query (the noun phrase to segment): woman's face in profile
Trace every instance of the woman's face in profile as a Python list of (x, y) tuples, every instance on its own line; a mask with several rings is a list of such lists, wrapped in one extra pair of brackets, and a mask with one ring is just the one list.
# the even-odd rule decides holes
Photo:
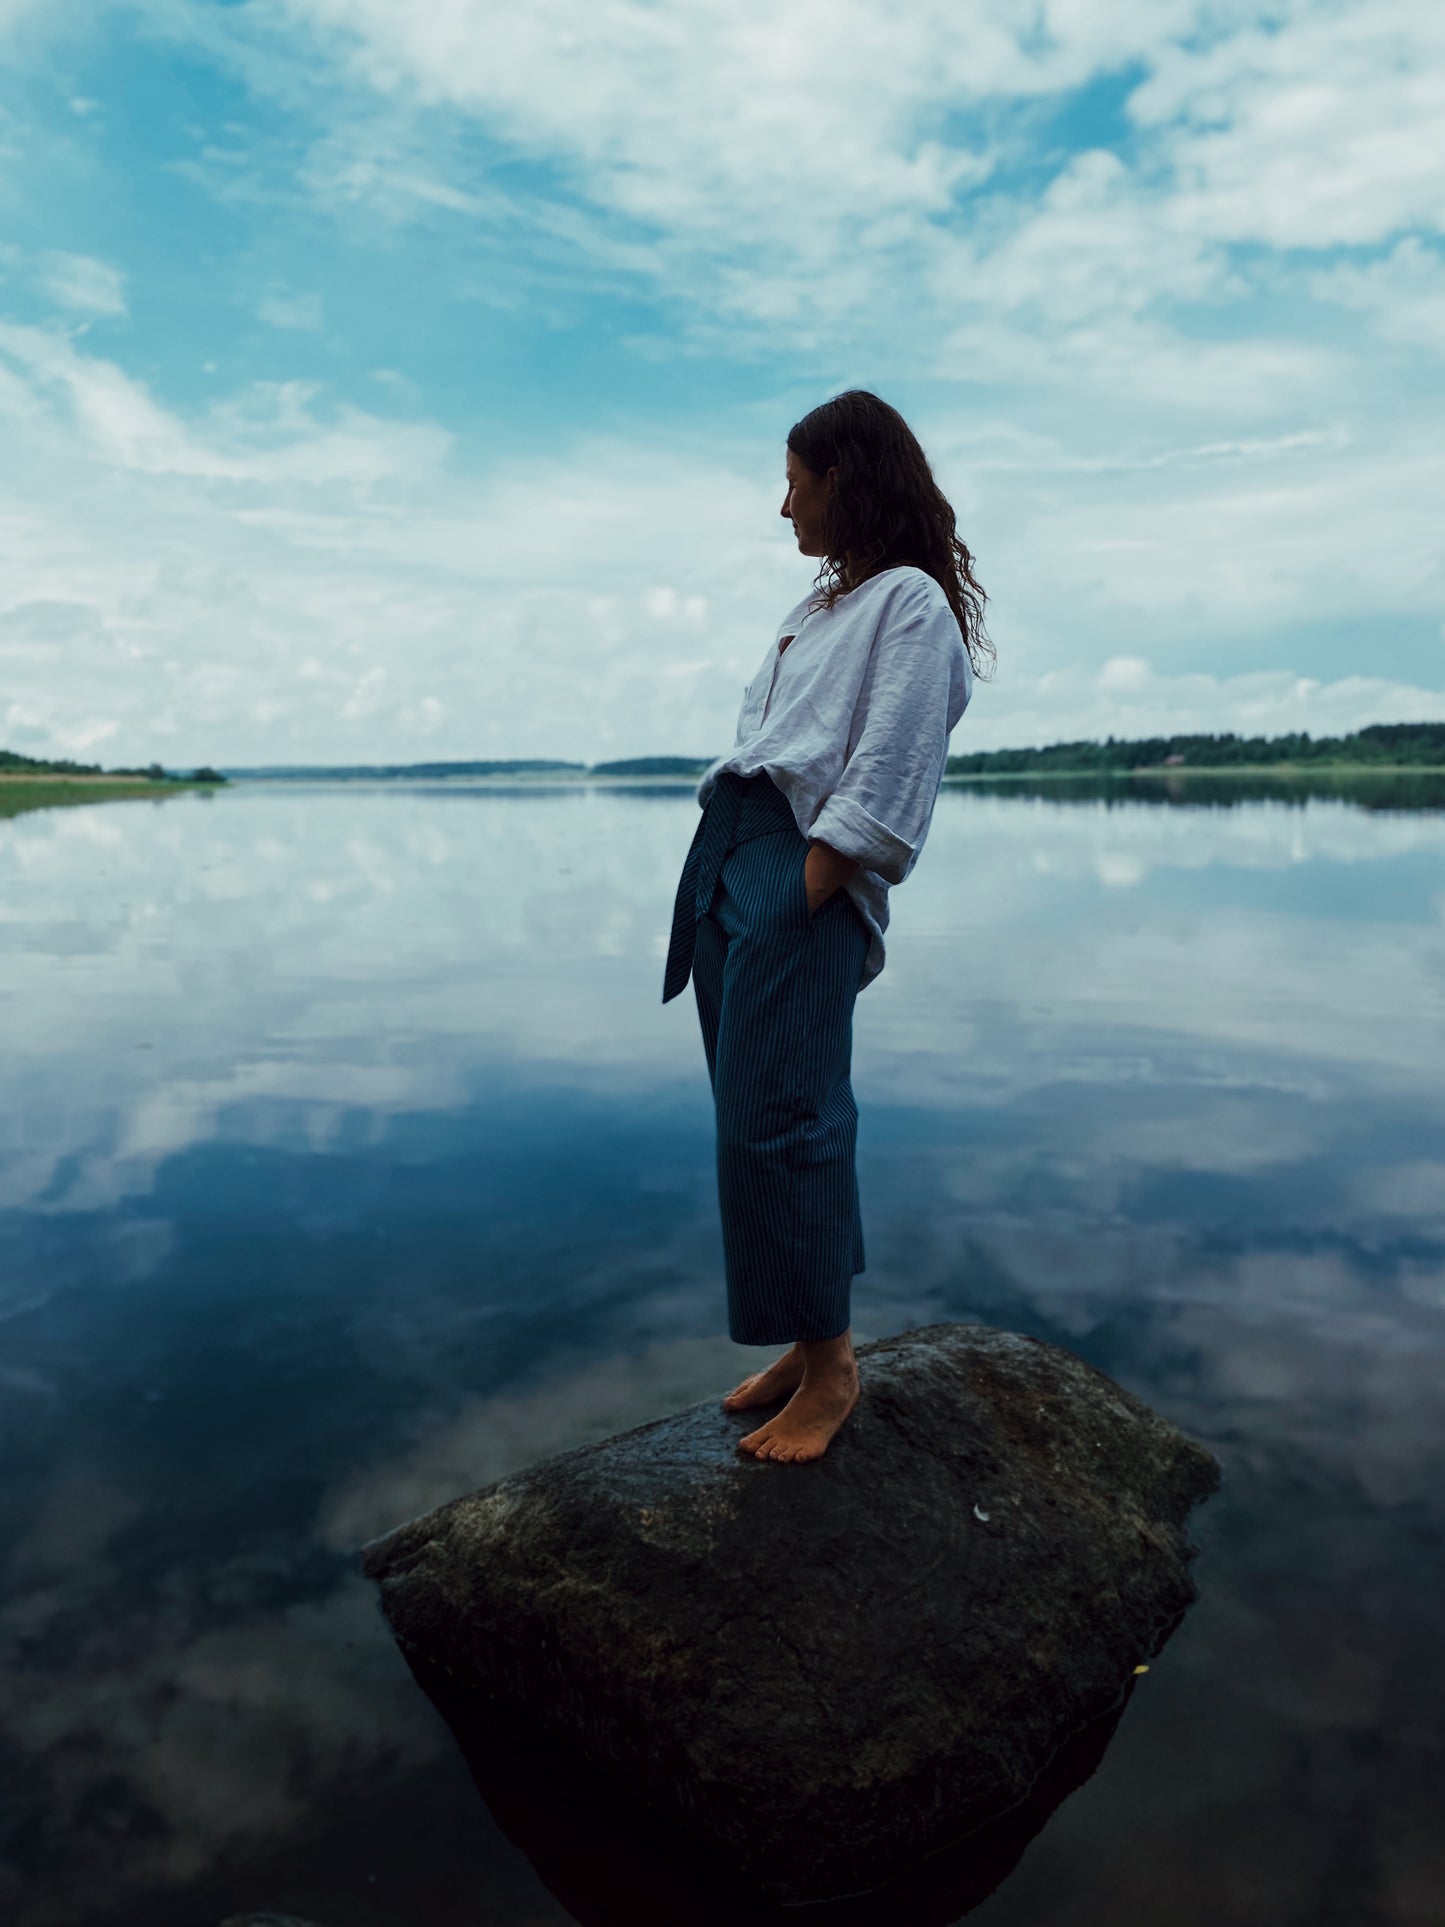
[(826, 552), (823, 534), (824, 509), (831, 492), (835, 470), (830, 468), (826, 476), (820, 476), (806, 466), (789, 447), (786, 451), (785, 467), (787, 490), (780, 514), (793, 523), (800, 553), (809, 556), (823, 556)]

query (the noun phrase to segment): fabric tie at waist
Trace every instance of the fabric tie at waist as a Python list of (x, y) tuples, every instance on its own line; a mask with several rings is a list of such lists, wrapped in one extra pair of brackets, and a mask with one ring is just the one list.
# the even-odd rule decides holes
[(797, 824), (790, 804), (765, 771), (747, 779), (730, 770), (720, 773), (705, 805), (685, 862), (676, 894), (662, 998), (664, 1004), (680, 993), (690, 979), (698, 918), (708, 912), (725, 856), (735, 843), (753, 835)]

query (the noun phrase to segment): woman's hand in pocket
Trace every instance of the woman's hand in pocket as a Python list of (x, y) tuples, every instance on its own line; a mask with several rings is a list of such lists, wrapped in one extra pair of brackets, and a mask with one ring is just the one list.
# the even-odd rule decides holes
[(809, 915), (813, 917), (858, 868), (857, 861), (845, 856), (822, 840), (811, 840), (805, 862), (804, 875)]

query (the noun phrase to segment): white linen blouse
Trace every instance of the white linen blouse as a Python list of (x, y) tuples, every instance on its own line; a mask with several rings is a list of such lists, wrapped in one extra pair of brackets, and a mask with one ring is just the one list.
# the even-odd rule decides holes
[(859, 985), (863, 988), (884, 969), (889, 887), (908, 877), (923, 846), (945, 768), (950, 735), (972, 696), (974, 677), (959, 625), (940, 584), (910, 564), (882, 571), (839, 598), (831, 609), (814, 608), (816, 590), (790, 610), (744, 696), (733, 749), (702, 773), (696, 799), (705, 806), (720, 774), (730, 769), (745, 777), (765, 771), (789, 799), (800, 832), (856, 859), (859, 865), (845, 884), (872, 936)]

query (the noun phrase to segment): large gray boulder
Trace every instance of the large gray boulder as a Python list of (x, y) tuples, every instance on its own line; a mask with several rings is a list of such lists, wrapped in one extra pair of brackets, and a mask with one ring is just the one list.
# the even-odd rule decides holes
[(461, 1688), (525, 1713), (775, 1900), (814, 1900), (866, 1889), (1014, 1807), (1070, 1735), (1112, 1710), (1194, 1596), (1185, 1517), (1219, 1482), (1213, 1457), (1119, 1386), (1066, 1350), (983, 1327), (946, 1324), (859, 1348), (862, 1402), (822, 1460), (802, 1466), (751, 1461), (735, 1445), (761, 1414), (728, 1415), (713, 1401), (539, 1464), (374, 1540), (362, 1554), (398, 1641)]

